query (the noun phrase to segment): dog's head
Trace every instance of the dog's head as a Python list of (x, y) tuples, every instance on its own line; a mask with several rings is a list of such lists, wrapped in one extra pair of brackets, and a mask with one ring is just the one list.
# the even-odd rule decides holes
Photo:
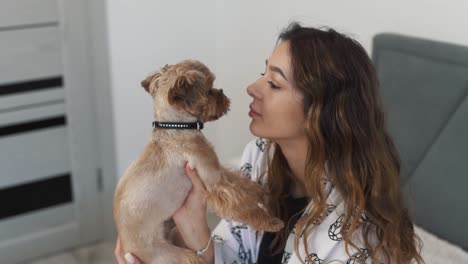
[(222, 89), (217, 89), (213, 88), (213, 84), (215, 77), (213, 73), (201, 62), (194, 60), (186, 60), (174, 65), (167, 65), (149, 76), (141, 82), (142, 87), (155, 98), (155, 104), (166, 105), (179, 112), (183, 111), (203, 122), (211, 121), (217, 119), (229, 111), (230, 100), (224, 95)]

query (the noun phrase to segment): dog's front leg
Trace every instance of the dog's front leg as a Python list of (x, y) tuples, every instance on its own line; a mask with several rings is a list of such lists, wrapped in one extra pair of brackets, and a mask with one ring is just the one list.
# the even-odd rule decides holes
[(220, 217), (233, 220), (251, 225), (254, 229), (275, 232), (281, 229), (284, 225), (281, 220), (272, 216), (262, 205), (264, 193), (264, 189), (258, 184), (245, 177), (241, 177), (240, 172), (231, 171), (224, 168), (220, 165), (217, 159), (211, 160), (200, 156), (189, 159), (189, 164), (192, 168), (196, 168), (200, 177), (205, 184), (207, 192), (206, 195), (208, 206)]
[(222, 177), (222, 169), (217, 158), (213, 152), (213, 155), (205, 156), (199, 155), (201, 156), (191, 156), (186, 158), (191, 168), (196, 170), (206, 189), (208, 191), (212, 190), (213, 186), (214, 186), (220, 182)]

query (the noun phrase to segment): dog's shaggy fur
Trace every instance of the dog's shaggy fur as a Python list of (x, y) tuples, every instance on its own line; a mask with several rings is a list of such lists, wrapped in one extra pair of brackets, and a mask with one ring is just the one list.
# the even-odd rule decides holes
[[(199, 130), (158, 129), (154, 128), (150, 141), (141, 156), (131, 164), (117, 185), (114, 201), (114, 214), (123, 252), (132, 252), (146, 264), (187, 263), (203, 263), (203, 260), (190, 250), (173, 245), (169, 238), (168, 227), (174, 213), (183, 203), (191, 187), (191, 181), (185, 174), (184, 165), (188, 161), (190, 166), (196, 169), (206, 189), (207, 206), (220, 217), (246, 223), (259, 230), (278, 231), (283, 227), (283, 221), (273, 217), (260, 206), (264, 201), (265, 193), (262, 187), (237, 172), (222, 168), (212, 147)], [(214, 76), (207, 67), (200, 62), (192, 60), (186, 60), (174, 65), (167, 66), (143, 80), (142, 85), (154, 99), (154, 119), (161, 122), (205, 122), (218, 119), (228, 111), (230, 102), (220, 89), (213, 88)]]

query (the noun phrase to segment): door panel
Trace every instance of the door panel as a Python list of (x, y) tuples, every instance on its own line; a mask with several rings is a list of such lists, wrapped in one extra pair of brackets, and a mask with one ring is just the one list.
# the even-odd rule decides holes
[(17, 27), (27, 25), (31, 25), (49, 23), (57, 23), (58, 19), (57, 0), (2, 0), (0, 3), (0, 28)]
[(64, 204), (50, 207), (44, 210), (30, 212), (14, 217), (2, 219), (2, 227), (0, 230), (0, 241), (13, 240), (21, 236), (25, 236), (45, 230), (53, 228), (57, 226), (65, 225), (69, 223), (73, 223), (75, 218), (74, 205), (71, 203)]
[(99, 240), (103, 236), (101, 198), (98, 186), (97, 132), (92, 103), (92, 93), (88, 73), (85, 1), (63, 0), (59, 6), (56, 1), (7, 0), (0, 2), (0, 169), (0, 246), (0, 263), (16, 263)]
[(45, 79), (62, 75), (63, 73), (61, 50), (60, 30), (58, 26), (47, 26), (38, 28), (30, 28), (15, 30), (0, 31), (0, 83), (3, 87), (8, 84), (14, 84), (18, 82), (22, 82), (40, 79)]

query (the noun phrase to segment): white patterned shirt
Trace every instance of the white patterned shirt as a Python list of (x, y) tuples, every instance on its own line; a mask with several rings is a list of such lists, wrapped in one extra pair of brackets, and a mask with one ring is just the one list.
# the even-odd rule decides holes
[[(333, 263), (348, 263), (350, 264), (359, 263), (355, 260), (361, 255), (349, 245), (349, 250), (352, 255), (348, 256), (345, 249), (345, 243), (342, 239), (342, 226), (344, 202), (338, 192), (329, 181), (326, 182), (327, 198), (327, 208), (323, 220), (315, 226), (307, 241), (311, 258), (317, 263), (322, 264), (335, 260)], [(215, 254), (215, 264), (252, 264), (257, 263), (258, 253), (264, 232), (255, 230), (251, 227), (245, 224), (233, 221), (222, 219), (214, 230), (212, 237), (214, 242)], [(265, 184), (268, 153), (267, 140), (259, 138), (248, 143), (244, 150), (241, 162), (242, 164), (241, 171), (243, 175), (261, 184)], [(294, 250), (294, 244), (295, 230), (293, 229), (288, 238), (282, 258), (282, 264), (301, 264), (300, 260)], [(372, 263), (366, 250), (363, 246), (360, 227), (353, 234), (351, 239), (357, 246), (361, 248), (366, 255), (366, 263)], [(306, 261), (306, 254), (301, 236), (299, 247), (300, 256), (305, 263), (309, 264), (311, 262)], [(360, 221), (367, 221), (364, 213)], [(309, 205), (303, 215), (308, 213)]]

